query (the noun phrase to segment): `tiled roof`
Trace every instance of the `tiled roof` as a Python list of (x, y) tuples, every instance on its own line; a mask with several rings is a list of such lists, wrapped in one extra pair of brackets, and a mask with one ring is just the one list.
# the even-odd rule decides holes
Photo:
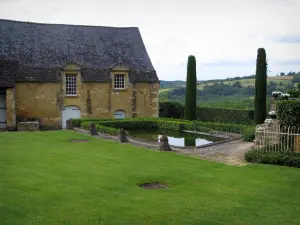
[[(133, 27), (125, 28), (73, 25), (30, 23), (7, 20), (0, 20), (0, 58), (8, 59), (12, 59), (19, 62), (20, 66), (12, 80), (21, 81), (27, 80), (42, 81), (60, 81), (60, 70), (67, 64), (73, 62), (77, 63), (82, 69), (83, 81), (108, 81), (111, 66), (121, 61), (133, 71), (132, 79), (143, 82), (158, 81), (157, 76), (147, 52), (138, 28)], [(12, 79), (8, 77), (6, 80)]]

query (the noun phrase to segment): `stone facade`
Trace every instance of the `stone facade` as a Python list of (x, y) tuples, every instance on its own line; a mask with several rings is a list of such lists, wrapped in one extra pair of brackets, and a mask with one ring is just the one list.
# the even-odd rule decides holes
[(66, 106), (79, 106), (82, 118), (113, 118), (115, 110), (125, 110), (126, 118), (139, 117), (158, 117), (158, 105), (159, 83), (130, 83), (128, 79), (126, 83), (126, 89), (122, 90), (115, 90), (112, 86), (111, 82), (107, 83), (95, 82), (82, 82), (78, 73), (77, 86), (78, 94), (75, 96), (64, 96), (64, 90), (65, 82), (63, 78), (61, 83), (29, 82), (22, 82), (16, 83), (15, 88), (10, 88), (6, 90), (7, 106), (7, 127), (11, 128), (16, 127), (16, 121), (22, 121), (30, 119), (38, 120), (42, 128), (45, 127), (61, 129), (61, 110)]
[(6, 91), (6, 125), (8, 130), (14, 130), (16, 126), (16, 115), (15, 98), (15, 89), (13, 88), (7, 88)]

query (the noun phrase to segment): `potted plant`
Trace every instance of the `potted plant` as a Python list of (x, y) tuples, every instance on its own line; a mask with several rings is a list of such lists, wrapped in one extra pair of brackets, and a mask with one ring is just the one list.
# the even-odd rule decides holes
[(277, 116), (275, 111), (273, 110), (274, 111), (270, 111), (269, 114), (271, 119), (276, 119)]
[(282, 95), (282, 92), (278, 91), (273, 91), (272, 93), (272, 97), (274, 97), (276, 99)]

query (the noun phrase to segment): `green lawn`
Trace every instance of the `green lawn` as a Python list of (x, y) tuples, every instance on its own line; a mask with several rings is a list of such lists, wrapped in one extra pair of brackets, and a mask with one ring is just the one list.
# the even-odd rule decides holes
[[(157, 152), (88, 137), (69, 131), (51, 131), (30, 133), (20, 132), (0, 133), (0, 225), (7, 225), (49, 225), (102, 224), (107, 225), (114, 224), (118, 225), (165, 224), (177, 225), (220, 224), (289, 224), (300, 224), (300, 169), (284, 167), (263, 165), (252, 165), (241, 167), (225, 165), (167, 152)], [(170, 187), (166, 189), (146, 190), (140, 188), (135, 184), (148, 181), (160, 181)], [(89, 138), (92, 142), (84, 143), (71, 143), (67, 140), (76, 138)]]

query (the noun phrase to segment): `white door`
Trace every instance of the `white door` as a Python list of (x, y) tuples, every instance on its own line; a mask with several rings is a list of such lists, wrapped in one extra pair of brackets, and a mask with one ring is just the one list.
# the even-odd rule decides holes
[(0, 89), (0, 129), (2, 128), (6, 128), (6, 98), (5, 91), (1, 91)]
[(122, 110), (118, 110), (120, 111), (115, 111), (114, 116), (115, 119), (125, 119), (125, 112)]
[(66, 121), (71, 118), (73, 119), (80, 118), (80, 111), (79, 107), (73, 106), (69, 106), (65, 107), (62, 111), (62, 128), (65, 129), (66, 127)]

